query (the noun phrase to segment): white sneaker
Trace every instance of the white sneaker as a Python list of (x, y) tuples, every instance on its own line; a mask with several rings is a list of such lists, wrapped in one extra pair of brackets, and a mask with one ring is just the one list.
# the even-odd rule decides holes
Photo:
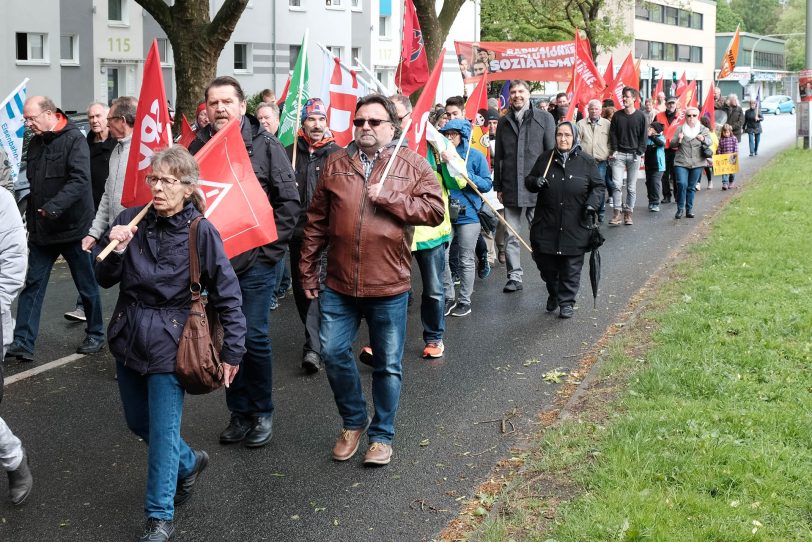
[(86, 317), (85, 312), (82, 307), (77, 307), (75, 310), (64, 313), (64, 318), (70, 321), (81, 322), (86, 322)]

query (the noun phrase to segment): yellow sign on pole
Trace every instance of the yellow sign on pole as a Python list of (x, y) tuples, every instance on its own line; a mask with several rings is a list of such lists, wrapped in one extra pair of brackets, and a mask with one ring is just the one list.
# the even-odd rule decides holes
[(731, 153), (729, 154), (716, 154), (713, 158), (713, 171), (714, 175), (735, 174), (739, 172), (739, 153)]

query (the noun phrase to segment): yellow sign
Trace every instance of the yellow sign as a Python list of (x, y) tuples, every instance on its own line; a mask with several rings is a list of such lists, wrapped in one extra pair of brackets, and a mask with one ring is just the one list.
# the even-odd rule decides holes
[(738, 153), (731, 153), (729, 154), (716, 154), (713, 158), (713, 171), (714, 175), (734, 174), (739, 172), (739, 157)]

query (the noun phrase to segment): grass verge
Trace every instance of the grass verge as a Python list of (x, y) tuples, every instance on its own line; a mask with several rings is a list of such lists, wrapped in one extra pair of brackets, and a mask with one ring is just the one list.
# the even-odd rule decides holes
[(481, 542), (510, 541), (783, 541), (812, 541), (812, 269), (812, 182), (806, 173), (812, 170), (812, 152), (795, 150), (784, 153), (769, 164), (716, 219), (706, 240), (689, 248), (642, 315), (607, 347), (609, 354), (591, 388), (569, 417), (543, 432), (522, 455), (524, 468), (497, 497), (493, 513), (469, 539)]

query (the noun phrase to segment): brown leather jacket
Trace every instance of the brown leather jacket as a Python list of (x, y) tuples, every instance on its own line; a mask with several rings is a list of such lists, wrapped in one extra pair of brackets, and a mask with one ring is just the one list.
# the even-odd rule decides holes
[(329, 247), (325, 285), (335, 291), (352, 297), (376, 297), (396, 295), (410, 290), (411, 248), (414, 225), (436, 226), (442, 222), (445, 210), (440, 188), (433, 170), (424, 158), (405, 147), (399, 150), (385, 183), (374, 203), (367, 194), (367, 184), (377, 184), (397, 143), (393, 143), (381, 150), (367, 181), (357, 147), (354, 143), (327, 158), (308, 212), (301, 253), (300, 268), (303, 290), (319, 288), (319, 256), (323, 248)]

